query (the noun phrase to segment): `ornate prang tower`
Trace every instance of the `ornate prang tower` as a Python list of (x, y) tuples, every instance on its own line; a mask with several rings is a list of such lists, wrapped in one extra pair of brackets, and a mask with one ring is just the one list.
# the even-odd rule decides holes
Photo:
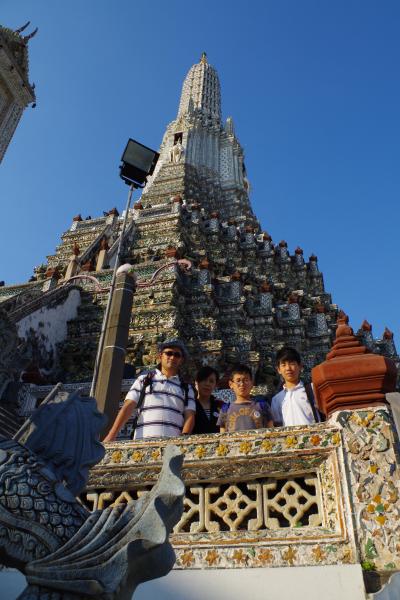
[[(245, 216), (252, 225), (255, 221), (248, 199), (249, 184), (246, 175), (243, 151), (235, 135), (233, 122), (230, 116), (222, 126), (220, 83), (217, 72), (207, 61), (206, 54), (202, 53), (201, 61), (190, 69), (183, 84), (177, 118), (168, 126), (160, 148), (160, 158), (152, 180), (147, 184), (143, 200), (148, 196), (152, 196), (152, 204), (157, 203), (156, 192), (153, 188), (153, 182), (160, 182), (160, 172), (167, 166), (176, 164), (181, 165), (181, 185), (172, 191), (184, 193), (187, 205), (197, 197), (201, 202), (201, 208), (209, 212), (218, 211), (222, 220)], [(159, 202), (164, 202), (165, 198), (160, 197)]]
[(37, 29), (27, 36), (21, 36), (22, 32), (28, 27), (29, 22), (16, 31), (0, 26), (0, 162), (1, 162), (24, 110), (30, 104), (35, 104), (34, 84), (30, 84), (28, 77), (28, 41), (36, 34)]
[[(302, 350), (307, 368), (323, 359), (330, 346), (337, 308), (324, 290), (322, 275), (318, 269), (316, 256), (312, 256), (307, 264), (299, 247), (291, 257), (285, 241), (275, 245), (268, 233), (262, 231), (250, 205), (249, 196), (250, 187), (245, 167), (243, 150), (235, 134), (233, 119), (229, 117), (222, 123), (220, 85), (218, 75), (203, 53), (200, 62), (192, 66), (183, 83), (177, 118), (168, 125), (160, 149), (160, 158), (155, 172), (145, 189), (137, 209), (136, 226), (141, 230), (139, 246), (147, 247), (152, 259), (162, 254), (167, 241), (167, 252), (192, 259), (196, 267), (190, 279), (181, 277), (175, 288), (179, 293), (179, 310), (174, 316), (174, 333), (183, 337), (188, 341), (197, 362), (206, 360), (224, 368), (227, 364), (239, 359), (251, 362), (260, 384), (271, 378), (273, 357), (277, 348), (288, 342)], [(180, 223), (169, 231), (168, 221), (161, 218), (171, 203), (177, 205), (174, 210), (180, 214)], [(136, 250), (127, 257), (135, 262), (141, 259)], [(155, 234), (160, 223), (160, 234)]]
[[(168, 125), (160, 149), (160, 158), (154, 174), (128, 216), (128, 224), (123, 242), (123, 262), (131, 262), (139, 280), (146, 280), (173, 258), (189, 258), (194, 266), (189, 274), (181, 272), (173, 265), (165, 269), (151, 289), (138, 288), (135, 294), (130, 324), (125, 378), (131, 378), (141, 370), (156, 364), (157, 341), (175, 337), (185, 339), (191, 354), (190, 372), (203, 363), (215, 365), (223, 372), (232, 363), (239, 360), (251, 364), (260, 391), (273, 391), (275, 374), (273, 364), (276, 351), (286, 343), (301, 351), (306, 372), (325, 359), (335, 333), (338, 309), (324, 288), (323, 277), (314, 254), (306, 261), (299, 246), (291, 254), (286, 241), (274, 243), (268, 233), (262, 230), (251, 208), (243, 150), (236, 136), (231, 117), (222, 124), (220, 86), (217, 73), (203, 54), (199, 63), (191, 68), (183, 84), (177, 118)], [(58, 381), (84, 383), (90, 381), (123, 218), (115, 208), (98, 218), (76, 216), (53, 255), (47, 257), (47, 263), (36, 268), (30, 283), (0, 288), (0, 301), (34, 356), (23, 379), (40, 385), (32, 388), (39, 398), (47, 393), (49, 384)], [(397, 357), (390, 331), (378, 343), (373, 339), (370, 325), (363, 325), (360, 335), (372, 351)]]

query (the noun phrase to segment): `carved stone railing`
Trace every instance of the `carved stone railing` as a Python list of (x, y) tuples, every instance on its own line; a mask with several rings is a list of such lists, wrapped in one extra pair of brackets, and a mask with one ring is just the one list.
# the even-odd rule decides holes
[(99, 248), (101, 240), (105, 237), (108, 237), (112, 232), (112, 228), (110, 225), (106, 225), (101, 229), (100, 229), (98, 234), (95, 238), (82, 253), (78, 260), (80, 265), (84, 264), (87, 261), (95, 255)]
[[(176, 568), (189, 568), (302, 565), (329, 564), (359, 562), (350, 504), (350, 497), (344, 470), (343, 440), (340, 427), (325, 424), (316, 426), (173, 438), (184, 453), (183, 477), (186, 487), (184, 514), (175, 528), (172, 540), (177, 556)], [(154, 484), (161, 466), (162, 454), (169, 440), (155, 440), (144, 442), (123, 442), (108, 444), (105, 459), (92, 471), (84, 501), (92, 510), (136, 498)]]
[(164, 216), (168, 215), (172, 213), (174, 209), (174, 204), (166, 204), (158, 205), (153, 208), (147, 208), (138, 212), (137, 220), (142, 221), (154, 218), (159, 218), (160, 216)]
[(69, 295), (72, 290), (82, 291), (79, 286), (72, 284), (66, 284), (66, 285), (41, 293), (35, 297), (22, 303), (17, 304), (11, 307), (8, 312), (9, 316), (14, 322), (18, 322), (25, 317), (45, 307), (50, 307), (55, 306), (60, 303)]
[(76, 222), (75, 231), (78, 230), (78, 231), (82, 230), (93, 229), (98, 226), (101, 226), (107, 220), (103, 217), (98, 217), (100, 218), (93, 218), (88, 220), (78, 221)]
[[(134, 220), (131, 220), (127, 225), (124, 233), (124, 237), (122, 243), (124, 249), (124, 246), (130, 238), (135, 235), (135, 230), (136, 226)], [(112, 257), (114, 257), (117, 251), (119, 246), (120, 234), (119, 229), (114, 241), (111, 246), (108, 250), (107, 255), (107, 262), (111, 261)], [(122, 221), (119, 225), (119, 227), (122, 227)]]
[(29, 299), (30, 299), (41, 294), (42, 292), (43, 281), (39, 282), (34, 282), (23, 285), (19, 285), (5, 286), (0, 289), (0, 299), (1, 307), (5, 310), (12, 310), (14, 306), (21, 305)]
[[(365, 410), (335, 412), (327, 423), (310, 426), (249, 431), (237, 433), (191, 436), (172, 439), (184, 452), (183, 474), (186, 490), (184, 514), (175, 528), (172, 540), (177, 556), (176, 568), (238, 568), (242, 567), (326, 565), (360, 563), (383, 572), (400, 569), (400, 499), (399, 460), (397, 452), (398, 439), (389, 408), (383, 406)], [(137, 498), (155, 483), (160, 468), (164, 449), (172, 440), (155, 439), (144, 442), (117, 442), (108, 444), (105, 459), (92, 470), (84, 502), (91, 510)]]

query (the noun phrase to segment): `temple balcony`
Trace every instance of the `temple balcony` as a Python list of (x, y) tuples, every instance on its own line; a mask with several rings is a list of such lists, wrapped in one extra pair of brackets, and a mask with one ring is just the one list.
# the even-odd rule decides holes
[(177, 556), (176, 567), (182, 569), (215, 567), (222, 568), (333, 564), (358, 562), (357, 542), (352, 517), (349, 487), (345, 471), (344, 447), (341, 427), (328, 423), (321, 425), (248, 431), (239, 433), (200, 435), (136, 442), (119, 442), (108, 444), (105, 459), (92, 470), (84, 503), (93, 510), (137, 498), (154, 484), (160, 471), (163, 452), (167, 444), (175, 443), (184, 454), (183, 477), (186, 487), (183, 516), (171, 536)]
[(149, 441), (126, 441), (107, 444), (106, 457), (92, 470), (84, 502), (92, 510), (138, 498), (155, 483), (160, 470), (163, 452), (167, 444), (175, 443), (184, 454), (183, 477), (186, 487), (183, 516), (170, 537), (177, 556), (176, 569), (191, 569), (345, 565), (350, 564), (373, 564), (374, 569), (391, 572), (400, 568), (400, 547), (398, 543), (398, 516), (400, 511), (398, 465), (395, 450), (396, 436), (389, 409), (382, 406), (366, 410), (337, 412), (325, 423), (309, 426), (256, 430), (234, 433), (188, 436), (170, 439), (153, 439)]

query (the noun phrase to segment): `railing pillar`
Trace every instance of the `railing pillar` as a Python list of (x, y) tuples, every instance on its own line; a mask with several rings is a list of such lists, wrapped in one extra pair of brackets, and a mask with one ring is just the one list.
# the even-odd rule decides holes
[(398, 435), (386, 394), (395, 390), (397, 372), (395, 363), (388, 358), (371, 353), (353, 334), (346, 315), (342, 313), (339, 317), (336, 338), (332, 350), (327, 356), (327, 360), (313, 369), (312, 374), (316, 398), (322, 411), (330, 416), (329, 423), (339, 425), (341, 429), (345, 464), (357, 545), (361, 564), (367, 569), (382, 571), (400, 569), (400, 525), (399, 521), (400, 507), (400, 459), (398, 453)]

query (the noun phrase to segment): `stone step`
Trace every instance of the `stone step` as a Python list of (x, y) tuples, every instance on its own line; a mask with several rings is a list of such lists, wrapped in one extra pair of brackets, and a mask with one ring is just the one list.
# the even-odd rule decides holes
[(2, 423), (0, 423), (0, 435), (1, 435), (7, 438), (12, 438), (18, 429), (10, 428), (4, 424)]
[(7, 407), (8, 406), (3, 404), (1, 405), (0, 406), (0, 414), (2, 422), (4, 422), (12, 426), (15, 424), (15, 419), (19, 420), (19, 416), (11, 409)]
[(22, 423), (22, 419), (4, 405), (0, 405), (0, 434), (1, 434), (7, 437), (11, 437), (17, 432), (20, 427)]

